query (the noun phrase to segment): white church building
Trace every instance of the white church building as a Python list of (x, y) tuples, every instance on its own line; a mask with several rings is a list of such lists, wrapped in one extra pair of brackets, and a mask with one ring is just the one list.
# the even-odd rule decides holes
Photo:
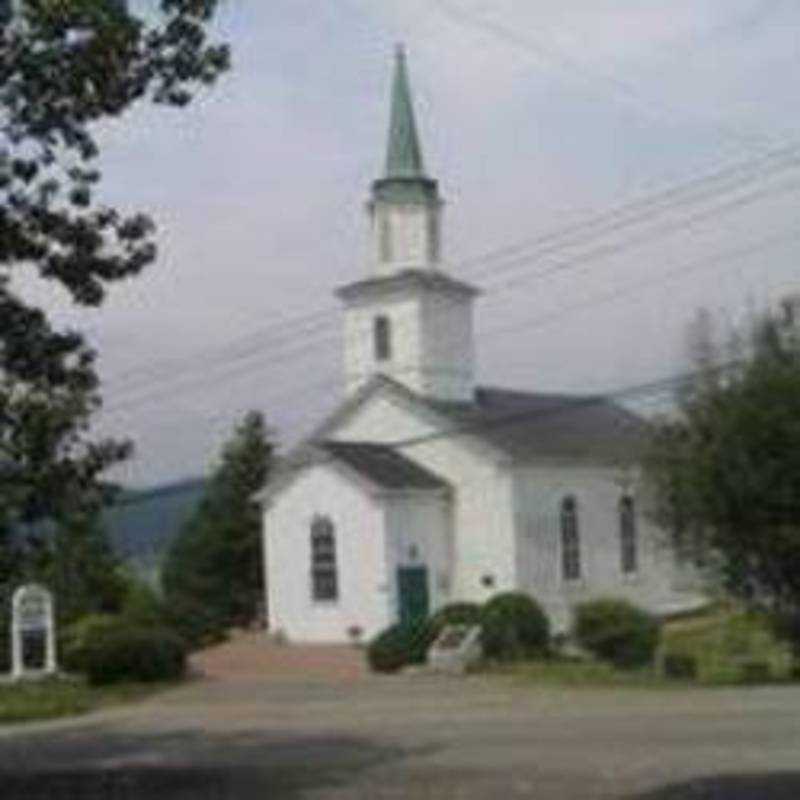
[(437, 184), (424, 170), (403, 53), (398, 51), (394, 78), (386, 172), (373, 183), (368, 207), (373, 246), (369, 273), (335, 292), (344, 306), (346, 391), (341, 403), (291, 455), (261, 494), (269, 630), (302, 642), (342, 642), (358, 633), (366, 639), (396, 621), (409, 620), (456, 601), (482, 602), (501, 591), (524, 590), (543, 604), (556, 631), (568, 628), (572, 605), (599, 596), (622, 596), (661, 615), (702, 604), (691, 570), (668, 544), (667, 537), (645, 517), (636, 461), (644, 424), (635, 415), (601, 398), (534, 393), (476, 385), (472, 309), (480, 291), (448, 273), (441, 259), (441, 202)]

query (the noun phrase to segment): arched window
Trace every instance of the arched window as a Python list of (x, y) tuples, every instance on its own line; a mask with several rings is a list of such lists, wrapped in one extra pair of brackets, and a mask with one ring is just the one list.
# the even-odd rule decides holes
[(619, 512), (621, 559), (621, 567), (624, 574), (636, 573), (638, 566), (638, 546), (634, 499), (630, 496), (625, 496), (620, 499)]
[(562, 500), (560, 517), (561, 537), (562, 575), (564, 580), (578, 580), (581, 576), (580, 540), (577, 505), (574, 496), (568, 496)]
[(375, 359), (378, 361), (385, 361), (391, 359), (391, 326), (389, 317), (381, 315), (374, 318), (374, 341)]
[(334, 526), (329, 517), (315, 516), (311, 525), (311, 563), (312, 595), (313, 601), (334, 601), (338, 599), (338, 585)]

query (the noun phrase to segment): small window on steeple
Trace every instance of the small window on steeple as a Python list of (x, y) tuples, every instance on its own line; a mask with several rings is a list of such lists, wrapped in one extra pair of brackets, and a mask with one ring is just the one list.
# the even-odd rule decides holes
[(428, 248), (429, 256), (431, 263), (437, 263), (440, 259), (440, 247), (439, 224), (439, 219), (438, 212), (431, 210), (428, 215), (427, 222)]
[(381, 315), (374, 318), (374, 343), (375, 359), (378, 361), (385, 361), (391, 359), (391, 328), (390, 319), (386, 316)]
[(387, 214), (380, 214), (379, 223), (379, 242), (380, 260), (384, 263), (392, 262), (393, 254), (391, 234), (391, 222)]

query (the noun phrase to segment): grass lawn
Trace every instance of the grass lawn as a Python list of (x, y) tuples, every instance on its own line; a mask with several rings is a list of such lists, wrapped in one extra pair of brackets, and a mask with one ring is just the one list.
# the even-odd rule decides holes
[(24, 682), (11, 685), (0, 685), (0, 724), (46, 719), (76, 715), (106, 707), (142, 699), (173, 684), (125, 684), (95, 688), (78, 679), (49, 679), (35, 682)]
[(745, 672), (750, 664), (762, 664), (768, 680), (784, 681), (791, 678), (793, 663), (791, 651), (785, 644), (776, 640), (765, 615), (744, 611), (732, 606), (721, 606), (702, 614), (672, 621), (665, 625), (662, 635), (662, 647), (665, 654), (686, 655), (695, 659), (697, 666), (697, 679), (699, 683), (712, 685), (740, 683), (746, 679)]
[(493, 674), (508, 675), (523, 682), (544, 686), (578, 688), (626, 687), (635, 688), (663, 688), (689, 685), (685, 682), (669, 681), (659, 676), (651, 669), (624, 671), (618, 670), (609, 665), (596, 662), (563, 661), (555, 659), (523, 663), (493, 666), (488, 669)]

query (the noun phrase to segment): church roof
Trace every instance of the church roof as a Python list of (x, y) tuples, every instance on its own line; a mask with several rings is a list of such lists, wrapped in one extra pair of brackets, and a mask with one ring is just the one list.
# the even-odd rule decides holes
[(441, 489), (449, 487), (445, 481), (402, 453), (405, 445), (411, 445), (429, 437), (390, 443), (357, 443), (330, 440), (339, 424), (377, 392), (389, 391), (451, 423), (430, 434), (431, 438), (463, 435), (484, 442), (517, 463), (535, 463), (538, 458), (611, 459), (636, 458), (644, 439), (647, 424), (641, 418), (602, 396), (526, 392), (490, 387), (477, 387), (473, 402), (451, 402), (423, 396), (385, 375), (376, 374), (367, 384), (336, 408), (310, 437), (281, 461), (270, 486), (255, 497), (264, 502), (304, 468), (326, 458), (338, 460), (378, 486), (389, 489)]
[(456, 294), (471, 296), (479, 295), (479, 290), (469, 284), (452, 278), (444, 272), (428, 269), (423, 270), (407, 269), (385, 276), (365, 279), (348, 284), (336, 290), (336, 295), (342, 299), (349, 299), (374, 292), (384, 294), (389, 290), (401, 290), (409, 288), (422, 289), (441, 292), (446, 291)]
[(645, 424), (641, 418), (601, 396), (525, 392), (489, 387), (477, 387), (473, 402), (457, 403), (416, 396), (433, 409), (448, 416), (456, 422), (456, 430), (464, 430), (488, 442), (516, 460), (525, 461), (537, 456), (570, 456), (630, 454), (642, 440)]
[(434, 490), (448, 488), (448, 484), (435, 474), (388, 446), (370, 443), (339, 442), (327, 441), (317, 445), (332, 456), (380, 487), (393, 490), (413, 489)]
[(531, 462), (540, 457), (599, 458), (635, 457), (642, 444), (646, 430), (646, 421), (603, 396), (529, 392), (490, 387), (478, 387), (471, 402), (444, 401), (418, 394), (403, 384), (385, 375), (376, 374), (368, 383), (336, 409), (312, 436), (312, 440), (328, 439), (340, 421), (359, 407), (378, 391), (386, 390), (449, 421), (434, 437), (465, 435), (486, 443), (516, 462)]

